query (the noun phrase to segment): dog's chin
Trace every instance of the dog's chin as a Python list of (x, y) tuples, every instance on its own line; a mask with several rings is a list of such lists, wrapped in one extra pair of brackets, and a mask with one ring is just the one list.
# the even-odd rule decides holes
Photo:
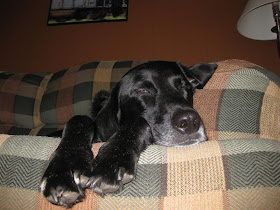
[(190, 140), (189, 140), (185, 142), (180, 142), (179, 144), (175, 144), (171, 146), (174, 147), (187, 147), (194, 146), (204, 141), (207, 141), (205, 140), (200, 140), (194, 139), (194, 140), (192, 139)]
[(172, 130), (162, 133), (162, 135), (157, 132), (156, 131), (157, 135), (154, 136), (154, 143), (158, 145), (166, 146), (171, 147), (188, 147), (196, 145), (207, 140), (207, 137), (203, 125), (201, 125), (198, 131), (194, 133), (190, 134), (183, 134), (179, 132), (172, 129)]
[(155, 144), (163, 146), (172, 147), (187, 147), (194, 146), (198, 144), (207, 140), (208, 139), (186, 139), (188, 140), (174, 141), (170, 142), (162, 141), (156, 141)]

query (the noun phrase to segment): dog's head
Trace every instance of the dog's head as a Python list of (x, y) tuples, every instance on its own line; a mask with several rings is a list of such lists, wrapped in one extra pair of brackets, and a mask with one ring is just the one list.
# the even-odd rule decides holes
[(100, 135), (106, 138), (111, 135), (115, 132), (113, 127), (120, 129), (125, 126), (135, 123), (139, 118), (143, 118), (146, 122), (148, 127), (150, 127), (151, 134), (150, 139), (151, 143), (168, 146), (186, 146), (198, 143), (207, 140), (203, 124), (199, 115), (193, 107), (193, 95), (196, 88), (203, 88), (217, 67), (217, 64), (198, 64), (189, 68), (178, 62), (152, 61), (138, 66), (130, 70), (121, 80), (112, 91), (109, 99), (107, 103), (100, 112), (96, 120), (102, 116), (103, 121), (106, 117), (106, 128), (102, 129), (104, 134)]

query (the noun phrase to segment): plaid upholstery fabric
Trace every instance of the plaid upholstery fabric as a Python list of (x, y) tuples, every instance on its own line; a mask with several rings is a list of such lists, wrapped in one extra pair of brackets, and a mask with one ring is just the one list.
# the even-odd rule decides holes
[(280, 136), (280, 78), (275, 75), (252, 63), (246, 61), (236, 60), (227, 60), (225, 61), (217, 62), (218, 68), (210, 80), (202, 90), (197, 90), (194, 96), (194, 106), (201, 116), (206, 128), (207, 133), (209, 140), (215, 140), (241, 138), (254, 138), (258, 137), (279, 140)]
[(0, 106), (0, 133), (21, 134), (32, 134), (32, 129), (42, 126), (42, 124), (39, 111), (42, 97), (51, 76), (51, 74), (47, 73), (22, 73), (4, 72), (0, 72), (0, 97), (1, 101)]
[[(280, 203), (280, 131), (280, 78), (253, 63), (237, 60), (218, 61), (219, 67), (204, 89), (196, 91), (194, 98), (194, 106), (200, 114), (204, 122), (209, 140), (220, 140), (205, 142), (190, 148), (171, 148), (152, 145), (140, 156), (136, 178), (133, 182), (126, 184), (124, 190), (118, 194), (107, 195), (103, 198), (88, 190), (84, 201), (75, 205), (72, 209), (279, 209)], [(27, 126), (21, 124), (24, 120), (17, 124), (16, 115), (12, 110), (21, 103), (14, 103), (17, 94), (26, 96), (26, 93), (19, 93), (18, 89), (25, 76), (16, 74), (14, 83), (10, 86), (8, 73), (3, 73), (0, 81), (1, 98), (12, 93), (14, 100), (9, 101), (10, 106), (0, 104), (1, 118), (0, 128), (2, 133), (14, 131), (21, 134), (38, 135), (43, 135), (62, 127), (73, 114), (89, 114), (88, 106), (93, 95), (101, 89), (109, 89), (132, 67), (142, 61), (114, 62), (95, 62), (80, 66), (62, 70), (52, 75), (48, 74), (42, 76), (41, 85), (30, 98), (39, 99), (45, 87), (40, 112), (38, 106), (40, 100), (34, 102), (33, 118), (37, 116), (32, 125), (28, 120)], [(40, 180), (48, 159), (59, 143), (59, 139), (35, 136), (18, 136), (0, 135), (0, 209), (65, 209), (54, 205), (46, 201), (38, 190)], [(93, 149), (95, 156), (101, 144), (93, 144)]]
[[(280, 203), (280, 175), (279, 171), (280, 159), (280, 142), (274, 140), (258, 138), (249, 139), (233, 139), (217, 141), (210, 141), (188, 148), (175, 148), (152, 145), (142, 154), (139, 161), (136, 179), (132, 182), (125, 185), (124, 190), (117, 194), (107, 195), (103, 198), (88, 190), (86, 192), (86, 197), (83, 202), (76, 204), (72, 209), (203, 209), (279, 209)], [(16, 136), (0, 135), (0, 209), (65, 209), (49, 203), (38, 190), (40, 180), (48, 159), (59, 143), (59, 139), (46, 137)], [(93, 151), (95, 156), (101, 144), (93, 144)]]
[(42, 100), (41, 111), (42, 122), (46, 124), (39, 133), (39, 135), (43, 135), (52, 131), (63, 128), (69, 119), (75, 115), (86, 115), (90, 116), (90, 109), (93, 96), (101, 90), (110, 90), (121, 78), (127, 71), (138, 64), (146, 62), (145, 60), (139, 61), (110, 61), (94, 62), (62, 70), (54, 74), (49, 82), (48, 86)]
[[(250, 62), (238, 60), (227, 60), (218, 62), (219, 66), (212, 78), (202, 90), (197, 90), (194, 99), (194, 106), (198, 111), (202, 117), (210, 140), (220, 139), (261, 137), (275, 139), (279, 139), (279, 131), (280, 127), (279, 112), (280, 100), (279, 77)], [(31, 97), (37, 97), (35, 104), (25, 102), (25, 106), (23, 106), (21, 101), (14, 93), (14, 99), (0, 105), (0, 111), (5, 114), (0, 116), (0, 133), (31, 135), (46, 135), (58, 129), (63, 129), (64, 125), (72, 116), (77, 114), (90, 115), (90, 104), (94, 95), (99, 91), (103, 89), (107, 90), (111, 89), (130, 68), (147, 61), (148, 60), (136, 60), (134, 61), (107, 61), (93, 62), (79, 66), (68, 68), (57, 72), (52, 75), (48, 74), (41, 82), (37, 95)], [(30, 110), (34, 109), (33, 118), (25, 119), (30, 115), (19, 115), (10, 107), (19, 107), (26, 107)], [(0, 85), (1, 91), (6, 95), (7, 87), (11, 87), (10, 79), (2, 79)], [(14, 119), (10, 116), (16, 116), (18, 123), (9, 122), (1, 119), (9, 113), (9, 119)], [(31, 91), (26, 88), (20, 88), (21, 95), (30, 95)], [(2, 73), (2, 77), (7, 78), (9, 74), (13, 75), (13, 73)], [(38, 79), (32, 79), (32, 83), (38, 84)], [(20, 86), (18, 81), (18, 85), (12, 84), (13, 88)], [(26, 74), (20, 74), (22, 78)]]

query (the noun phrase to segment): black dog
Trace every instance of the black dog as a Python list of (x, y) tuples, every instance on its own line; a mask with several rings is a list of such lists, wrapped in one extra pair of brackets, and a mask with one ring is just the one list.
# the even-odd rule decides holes
[[(41, 189), (45, 197), (52, 203), (68, 207), (81, 200), (84, 196), (84, 189), (89, 188), (102, 195), (106, 193), (121, 190), (123, 185), (133, 179), (136, 173), (136, 165), (141, 153), (148, 145), (153, 144), (182, 147), (194, 145), (207, 140), (204, 127), (200, 117), (193, 107), (193, 95), (196, 88), (203, 88), (217, 67), (217, 64), (198, 64), (188, 68), (178, 62), (153, 61), (138, 66), (130, 70), (110, 92), (102, 91), (95, 96), (92, 111), (92, 119), (85, 116), (74, 116), (67, 124), (64, 129), (61, 143), (58, 148), (53, 154), (48, 167), (42, 179)], [(100, 149), (95, 160), (91, 151), (91, 144), (100, 141), (107, 141)]]

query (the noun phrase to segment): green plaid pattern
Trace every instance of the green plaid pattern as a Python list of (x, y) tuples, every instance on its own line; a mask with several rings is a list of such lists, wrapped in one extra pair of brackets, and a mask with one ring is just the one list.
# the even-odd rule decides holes
[(280, 127), (280, 78), (273, 74), (256, 65), (246, 61), (234, 60), (218, 61), (219, 66), (213, 76), (202, 90), (197, 90), (194, 99), (194, 106), (200, 114), (205, 125), (209, 140), (216, 140), (242, 138), (254, 138), (259, 137), (280, 140), (280, 135), (279, 131)]
[[(76, 204), (72, 209), (278, 209), (280, 205), (280, 175), (279, 171), (280, 159), (280, 142), (268, 139), (256, 138), (252, 139), (235, 139), (205, 142), (189, 148), (175, 148), (152, 145), (142, 154), (139, 160), (136, 179), (125, 185), (122, 192), (115, 194), (109, 194), (104, 197), (99, 196), (89, 190), (86, 191), (86, 197), (83, 202)], [(60, 140), (58, 138), (0, 135), (0, 209), (62, 209), (51, 204), (38, 191), (41, 177), (46, 166), (48, 158), (58, 145)], [(93, 144), (93, 151), (95, 155), (102, 144)]]
[[(194, 106), (200, 114), (205, 125), (209, 141), (187, 148), (176, 148), (151, 145), (141, 156), (139, 161), (136, 179), (132, 182), (125, 185), (124, 190), (117, 194), (107, 195), (103, 198), (87, 189), (84, 201), (75, 205), (72, 209), (279, 209), (280, 203), (280, 175), (279, 171), (280, 159), (280, 80), (277, 76), (250, 62), (237, 60), (227, 60), (218, 62), (219, 67), (213, 76), (202, 90), (197, 90), (194, 99)], [(2, 73), (0, 83), (0, 97), (9, 102), (0, 105), (0, 132), (5, 133), (37, 135), (45, 135), (57, 129), (62, 129), (69, 118), (76, 114), (89, 114), (89, 105), (94, 94), (102, 89), (110, 90), (130, 68), (145, 61), (101, 61), (65, 69), (53, 74), (40, 74), (42, 77), (25, 77), (26, 74)], [(43, 137), (0, 135), (0, 209), (61, 209), (61, 207), (55, 206), (46, 201), (38, 190), (40, 179), (51, 154), (59, 144), (59, 139)], [(26, 83), (26, 78), (37, 78), (36, 82), (32, 82), (33, 92), (29, 86), (22, 86)], [(95, 156), (101, 144), (93, 144), (93, 149)], [(23, 100), (28, 95), (29, 100)], [(21, 115), (34, 116), (30, 118)], [(26, 106), (19, 106), (22, 102)], [(35, 100), (32, 104), (30, 98)]]
[(93, 96), (101, 90), (110, 90), (130, 68), (146, 61), (103, 61), (101, 62), (94, 62), (62, 70), (54, 74), (49, 82), (45, 93), (43, 96), (41, 107), (41, 115), (42, 121), (49, 127), (43, 127), (39, 134), (42, 134), (47, 130), (53, 129), (55, 130), (61, 127), (61, 125), (65, 125), (70, 118), (75, 115), (86, 115), (90, 116), (90, 109)]
[[(31, 76), (27, 74), (2, 73), (2, 79), (0, 85), (2, 95), (9, 102), (0, 104), (0, 113), (2, 113), (0, 120), (0, 132), (10, 134), (33, 135), (46, 135), (52, 132), (63, 128), (67, 121), (74, 115), (90, 115), (90, 107), (93, 96), (100, 90), (110, 90), (121, 78), (127, 71), (133, 67), (147, 61), (141, 60), (133, 61), (105, 61), (93, 62), (86, 64), (61, 70), (53, 74)], [(194, 106), (200, 114), (203, 120), (210, 140), (215, 139), (245, 138), (261, 137), (275, 139), (279, 139), (279, 119), (274, 116), (279, 116), (279, 81), (279, 77), (261, 67), (246, 61), (236, 60), (227, 60), (218, 62), (219, 66), (212, 78), (202, 90), (197, 90), (194, 99)], [(27, 82), (23, 82), (17, 77), (26, 78), (22, 81), (28, 81), (33, 84), (32, 88), (24, 86)], [(32, 94), (29, 98), (23, 97)], [(13, 87), (10, 91), (7, 87)], [(274, 121), (268, 123), (268, 119)], [(13, 94), (9, 94), (13, 90)]]
[(1, 100), (0, 107), (0, 133), (21, 134), (29, 134), (31, 130), (42, 125), (39, 112), (40, 108), (41, 100), (47, 84), (52, 74), (46, 73), (24, 73), (2, 72), (0, 75), (0, 96)]

